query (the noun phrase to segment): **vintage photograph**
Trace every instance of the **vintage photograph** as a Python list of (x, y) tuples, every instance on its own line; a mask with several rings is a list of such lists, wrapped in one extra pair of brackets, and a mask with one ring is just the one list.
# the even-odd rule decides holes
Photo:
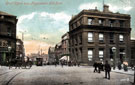
[(135, 0), (0, 0), (0, 85), (135, 85)]

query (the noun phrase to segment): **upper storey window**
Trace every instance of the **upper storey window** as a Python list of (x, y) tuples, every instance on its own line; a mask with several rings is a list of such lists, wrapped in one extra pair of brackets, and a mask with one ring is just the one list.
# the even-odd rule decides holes
[(88, 18), (88, 25), (92, 25), (92, 19), (90, 18)]
[(123, 34), (120, 34), (119, 37), (119, 41), (122, 42), (124, 41), (124, 38)]
[(124, 21), (120, 21), (120, 27), (124, 27)]
[(114, 34), (112, 33), (109, 34), (110, 39), (110, 43), (114, 43)]
[(98, 23), (99, 21), (99, 25), (103, 26), (103, 20), (101, 19), (99, 19)]
[(93, 33), (92, 32), (88, 32), (88, 42), (93, 42)]
[(104, 41), (104, 37), (103, 33), (99, 33), (99, 42), (103, 42)]
[(114, 21), (113, 20), (109, 20), (109, 26), (112, 27), (113, 27), (114, 23)]

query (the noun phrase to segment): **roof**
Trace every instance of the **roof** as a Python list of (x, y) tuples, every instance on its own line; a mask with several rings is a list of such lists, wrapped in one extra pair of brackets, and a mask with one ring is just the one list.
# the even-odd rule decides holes
[(85, 14), (86, 15), (90, 15), (103, 16), (108, 16), (108, 15), (112, 17), (117, 17), (115, 16), (120, 17), (126, 17), (130, 18), (130, 15), (128, 14), (122, 14), (118, 12), (114, 13), (109, 10), (109, 9), (108, 7), (108, 12), (101, 11), (96, 8), (94, 9), (85, 9), (80, 12), (76, 15), (72, 16), (71, 20), (70, 21), (70, 22), (77, 18), (78, 17)]
[(5, 12), (0, 11), (0, 15), (12, 16), (14, 16), (16, 15), (12, 15)]

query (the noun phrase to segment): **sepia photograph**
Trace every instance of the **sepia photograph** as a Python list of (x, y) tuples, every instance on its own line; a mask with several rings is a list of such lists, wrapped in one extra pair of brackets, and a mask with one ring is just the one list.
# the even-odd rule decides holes
[(135, 85), (135, 0), (0, 0), (0, 85)]

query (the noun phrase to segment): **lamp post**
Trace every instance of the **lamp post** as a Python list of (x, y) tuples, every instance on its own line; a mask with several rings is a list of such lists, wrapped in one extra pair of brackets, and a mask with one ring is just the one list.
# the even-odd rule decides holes
[(9, 54), (8, 62), (9, 62), (10, 57), (13, 57), (11, 55), (11, 51), (12, 47), (10, 46), (8, 46), (8, 50)]
[(113, 57), (113, 69), (115, 69), (116, 65), (116, 47), (112, 47)]

